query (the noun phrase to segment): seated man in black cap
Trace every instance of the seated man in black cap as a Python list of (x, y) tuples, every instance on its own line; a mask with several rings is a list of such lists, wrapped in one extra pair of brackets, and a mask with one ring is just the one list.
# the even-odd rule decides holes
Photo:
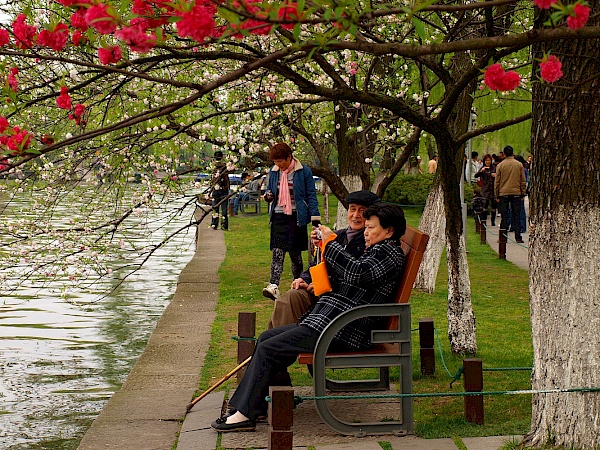
[[(314, 295), (310, 271), (306, 270), (296, 279), (292, 283), (291, 289), (276, 299), (273, 312), (268, 325), (268, 329), (299, 322), (297, 321), (316, 304), (318, 297)], [(370, 206), (380, 201), (378, 195), (366, 190), (349, 193), (345, 199), (348, 204), (348, 228), (336, 231), (337, 236), (335, 240), (344, 247), (345, 251), (354, 257), (358, 257), (364, 253), (365, 247), (365, 240), (364, 235), (365, 221), (364, 212)], [(330, 281), (334, 290), (339, 281), (330, 275)], [(316, 230), (312, 230), (311, 238), (316, 240)]]

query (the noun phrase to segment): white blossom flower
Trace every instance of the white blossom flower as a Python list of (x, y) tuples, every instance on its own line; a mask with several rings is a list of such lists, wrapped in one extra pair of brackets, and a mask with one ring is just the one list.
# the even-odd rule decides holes
[(364, 162), (368, 164), (372, 163), (373, 160), (370, 158), (365, 158)]

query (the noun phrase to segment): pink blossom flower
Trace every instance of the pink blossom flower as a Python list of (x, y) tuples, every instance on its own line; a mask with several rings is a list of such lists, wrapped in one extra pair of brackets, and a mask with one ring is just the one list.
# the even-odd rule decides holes
[(533, 2), (538, 8), (543, 9), (550, 9), (552, 5), (556, 3), (556, 0), (534, 0)]
[(27, 149), (31, 142), (32, 138), (32, 134), (25, 130), (22, 130), (18, 127), (13, 127), (13, 135), (9, 137), (6, 144), (9, 149), (13, 150), (13, 154), (17, 154)]
[(201, 43), (208, 37), (212, 36), (215, 26), (214, 15), (216, 11), (215, 7), (211, 4), (201, 4), (198, 2), (189, 12), (185, 12), (181, 14), (182, 19), (176, 23), (178, 34), (181, 38), (189, 37)]
[(61, 92), (59, 96), (58, 98), (57, 96), (56, 102), (59, 108), (69, 110), (73, 107), (72, 106), (70, 95), (68, 93), (68, 89), (66, 86), (62, 86), (64, 87), (61, 87)]
[(80, 30), (76, 30), (73, 34), (72, 37), (72, 41), (75, 46), (80, 46), (78, 45), (82, 42), (81, 41), (85, 42), (87, 41), (87, 37), (83, 35), (83, 34)]
[(78, 116), (82, 116), (84, 114), (85, 110), (85, 105), (81, 104), (76, 104), (74, 108), (74, 114)]
[[(300, 18), (298, 13), (298, 9), (297, 4), (293, 3), (286, 4), (288, 5), (283, 5), (278, 11), (277, 15), (279, 19), (284, 20), (299, 20)], [(291, 29), (295, 26), (294, 22), (289, 24), (282, 24), (281, 26), (285, 29)]]
[(4, 133), (9, 126), (9, 122), (8, 121), (4, 116), (0, 116), (0, 133)]
[(156, 34), (151, 34), (149, 35), (142, 31), (134, 27), (125, 27), (115, 32), (115, 37), (124, 41), (132, 51), (139, 53), (146, 53), (156, 46)]
[(86, 12), (86, 8), (79, 8), (76, 12), (72, 14), (70, 19), (71, 21), (71, 25), (75, 28), (83, 32), (88, 29), (88, 25), (85, 18)]
[(33, 46), (33, 40), (36, 34), (36, 27), (28, 25), (25, 22), (27, 18), (24, 14), (19, 14), (14, 22), (12, 26), (14, 35), (16, 39), (16, 46), (21, 49), (30, 48)]
[(134, 0), (132, 10), (133, 13), (142, 16), (153, 16), (154, 12), (151, 3), (147, 0)]
[(16, 76), (20, 70), (16, 67), (12, 67), (14, 68), (11, 68), (9, 74), (7, 78), (7, 82), (9, 86), (13, 92), (17, 92), (18, 88), (18, 79), (17, 81)]
[(49, 47), (56, 51), (60, 51), (64, 49), (68, 40), (69, 36), (68, 26), (63, 23), (58, 23), (52, 31), (46, 30), (42, 30), (39, 34), (37, 38), (37, 43), (43, 46)]
[(514, 90), (519, 86), (521, 79), (520, 75), (514, 71), (508, 71), (505, 75), (502, 81), (502, 87), (501, 91), (510, 91)]
[(561, 61), (554, 55), (544, 56), (544, 57), (540, 63), (541, 73), (541, 77), (547, 82), (552, 83), (556, 81), (562, 77), (563, 73), (561, 69), (562, 65)]
[(591, 8), (580, 3), (576, 3), (573, 8), (573, 12), (568, 16), (566, 20), (568, 26), (572, 29), (579, 29), (583, 27), (587, 23), (589, 16)]
[(7, 45), (10, 41), (10, 36), (8, 31), (4, 29), (0, 29), (0, 47)]
[(101, 47), (98, 50), (98, 56), (102, 65), (107, 65), (112, 63), (116, 63), (120, 61), (122, 57), (122, 52), (120, 46), (116, 45), (117, 46), (107, 47), (109, 48)]
[(484, 75), (484, 82), (490, 90), (509, 91), (516, 89), (520, 82), (520, 75), (516, 72), (512, 71), (506, 72), (498, 62), (488, 67)]
[(96, 29), (99, 34), (113, 34), (117, 28), (117, 20), (114, 14), (113, 8), (100, 3), (100, 4), (90, 7), (85, 14), (85, 18), (87, 25)]
[(58, 3), (66, 7), (70, 7), (76, 5), (74, 4), (78, 3), (80, 2), (78, 0), (57, 0)]

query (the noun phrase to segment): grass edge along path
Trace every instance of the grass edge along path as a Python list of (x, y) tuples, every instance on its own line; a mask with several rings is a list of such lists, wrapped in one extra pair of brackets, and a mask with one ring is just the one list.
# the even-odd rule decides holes
[[(477, 323), (478, 358), (482, 358), (484, 368), (530, 367), (532, 363), (531, 331), (529, 318), (528, 281), (527, 272), (498, 257), (488, 245), (481, 245), (479, 235), (475, 233), (473, 221), (470, 217), (467, 226), (467, 243), (473, 307)], [(220, 379), (232, 368), (236, 366), (236, 342), (231, 338), (237, 335), (237, 317), (239, 312), (257, 312), (257, 334), (264, 330), (274, 303), (262, 296), (262, 289), (268, 281), (270, 262), (268, 215), (259, 216), (239, 216), (230, 218), (230, 231), (226, 233), (227, 255), (219, 271), (221, 281), (217, 317), (212, 326), (211, 346), (206, 358), (200, 384), (202, 391)], [(462, 397), (420, 398), (414, 399), (415, 435), (427, 438), (462, 436), (515, 435), (523, 434), (529, 429), (531, 413), (531, 395), (526, 395), (485, 397), (485, 425), (474, 425), (464, 420)], [(413, 392), (459, 392), (463, 390), (461, 379), (450, 388), (451, 375), (455, 374), (462, 365), (462, 356), (451, 355), (447, 335), (447, 273), (445, 257), (443, 254), (436, 284), (436, 291), (432, 294), (414, 291), (411, 297), (412, 317), (412, 329), (417, 329), (419, 318), (433, 317), (447, 372), (442, 362), (439, 349), (436, 342), (436, 372), (434, 376), (421, 376), (420, 371), (418, 335), (413, 332)], [(513, 390), (530, 388), (529, 371), (500, 370), (496, 371), (484, 371), (484, 390)], [(312, 381), (304, 368), (296, 364), (289, 369), (295, 386), (311, 385)], [(405, 207), (408, 224), (418, 226), (421, 209)], [(291, 282), (289, 259), (287, 257), (279, 290), (284, 291)], [(235, 376), (221, 387), (221, 390), (235, 386)], [(336, 202), (333, 198), (330, 216), (335, 219)], [(392, 371), (392, 381), (397, 380), (399, 373)]]

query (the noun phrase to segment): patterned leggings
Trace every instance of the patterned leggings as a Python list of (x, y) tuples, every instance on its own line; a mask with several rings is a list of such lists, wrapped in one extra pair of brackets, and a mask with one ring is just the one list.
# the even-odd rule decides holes
[[(272, 251), (272, 259), (270, 271), (270, 283), (273, 284), (279, 285), (284, 263), (285, 255), (286, 251), (275, 247)], [(303, 270), (303, 260), (301, 251), (289, 251), (292, 273), (294, 279), (299, 278)]]

